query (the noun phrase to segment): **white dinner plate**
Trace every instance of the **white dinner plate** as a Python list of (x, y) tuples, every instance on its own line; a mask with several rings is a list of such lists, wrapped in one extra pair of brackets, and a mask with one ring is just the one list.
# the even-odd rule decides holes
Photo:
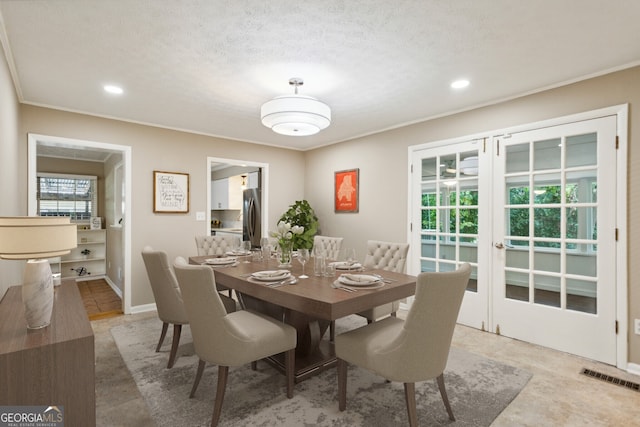
[(264, 271), (260, 271), (252, 273), (251, 278), (262, 281), (275, 281), (282, 280), (290, 276), (290, 272), (287, 270), (268, 270)]
[(251, 253), (250, 251), (242, 250), (233, 250), (235, 251), (230, 251), (226, 253), (227, 255), (242, 256), (250, 255)]
[(338, 261), (340, 262), (331, 262), (330, 265), (333, 265), (336, 269), (337, 270), (345, 270), (349, 271), (354, 270), (358, 270), (362, 269), (362, 265), (361, 264), (356, 262), (357, 263), (349, 264), (348, 262), (342, 261)]
[(206, 258), (205, 263), (211, 265), (227, 265), (232, 264), (237, 261), (235, 257), (221, 257), (219, 258), (213, 258), (207, 259)]
[(382, 282), (379, 278), (375, 276), (363, 274), (343, 274), (339, 276), (338, 281), (343, 284), (351, 286), (370, 286)]

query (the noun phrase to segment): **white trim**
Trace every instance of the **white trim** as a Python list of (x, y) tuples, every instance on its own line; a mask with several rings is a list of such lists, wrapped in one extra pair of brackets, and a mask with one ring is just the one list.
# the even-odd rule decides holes
[[(618, 240), (616, 246), (616, 318), (618, 322), (618, 333), (616, 339), (616, 353), (617, 357), (616, 366), (621, 369), (626, 369), (628, 364), (628, 336), (629, 330), (628, 305), (628, 281), (627, 268), (628, 264), (627, 253), (628, 246), (627, 209), (622, 209), (625, 205), (627, 196), (628, 126), (628, 104), (621, 104), (603, 108), (501, 129), (477, 133), (465, 136), (425, 143), (408, 147), (408, 163), (410, 172), (408, 180), (408, 197), (407, 240), (411, 242), (411, 223), (413, 208), (413, 183), (412, 158), (415, 153), (422, 150), (460, 143), (471, 140), (480, 140), (485, 138), (489, 141), (498, 136), (502, 136), (539, 129), (609, 116), (617, 116), (617, 133), (618, 139), (617, 162), (616, 191), (616, 226), (618, 230)], [(414, 275), (420, 273), (409, 270), (409, 273)], [(413, 258), (410, 248), (409, 261)], [(638, 369), (638, 365), (634, 365), (634, 369)]]
[[(132, 225), (132, 207), (130, 202), (132, 198), (132, 148), (129, 146), (60, 137), (28, 133), (28, 158), (27, 162), (28, 168), (28, 197), (27, 201), (28, 215), (36, 215), (37, 167), (37, 142), (44, 142), (84, 148), (117, 151), (122, 154), (125, 167), (125, 198), (127, 202), (125, 206), (124, 225)], [(124, 267), (124, 282), (123, 310), (125, 314), (131, 314), (131, 271), (132, 267), (131, 258), (132, 230), (129, 226), (124, 226), (124, 245), (123, 249)]]
[(626, 205), (627, 196), (628, 130), (628, 103), (607, 110), (614, 110), (617, 117), (618, 148), (617, 153), (616, 201), (618, 240), (616, 247), (616, 294), (617, 298), (616, 302), (617, 308), (616, 317), (618, 321), (617, 348), (617, 367), (624, 370), (628, 363), (628, 342), (629, 324), (632, 320), (628, 318), (628, 280), (627, 271), (628, 263), (627, 252), (628, 248), (627, 235), (628, 231), (627, 224), (627, 209), (621, 208)]
[(269, 229), (268, 218), (268, 203), (269, 197), (268, 193), (269, 183), (269, 164), (267, 163), (249, 161), (214, 157), (207, 157), (206, 164), (206, 172), (207, 180), (206, 184), (207, 202), (206, 218), (204, 234), (208, 236), (211, 232), (210, 226), (211, 222), (211, 163), (224, 163), (237, 166), (256, 167), (261, 168), (261, 184), (260, 188), (261, 194), (261, 204), (262, 214), (261, 231), (264, 237), (267, 237), (267, 230)]
[(130, 312), (126, 314), (135, 314), (154, 311), (158, 311), (155, 303), (149, 303), (151, 304), (146, 304), (135, 306), (130, 307)]
[(116, 294), (122, 299), (122, 290), (115, 285), (109, 277), (105, 275), (103, 278)]
[(640, 364), (630, 363), (629, 363), (626, 370), (628, 373), (638, 375), (640, 376)]

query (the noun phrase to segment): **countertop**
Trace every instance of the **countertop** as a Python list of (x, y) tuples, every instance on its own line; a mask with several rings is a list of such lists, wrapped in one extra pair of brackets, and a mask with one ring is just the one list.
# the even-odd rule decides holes
[(211, 231), (214, 232), (222, 232), (229, 233), (242, 234), (242, 228), (225, 228), (221, 227), (219, 228), (211, 228)]

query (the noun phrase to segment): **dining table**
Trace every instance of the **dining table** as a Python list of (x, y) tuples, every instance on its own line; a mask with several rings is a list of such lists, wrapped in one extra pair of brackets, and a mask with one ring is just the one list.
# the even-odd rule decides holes
[[(234, 290), (242, 308), (261, 312), (292, 325), (297, 330), (297, 339), (295, 369), (295, 381), (299, 382), (336, 365), (337, 361), (332, 342), (325, 335), (331, 323), (339, 319), (374, 307), (409, 297), (415, 294), (416, 276), (379, 269), (362, 268), (358, 271), (345, 271), (337, 270), (334, 276), (314, 276), (314, 260), (313, 256), (306, 264), (304, 270), (308, 277), (302, 279), (302, 265), (293, 258), (291, 266), (280, 267), (278, 260), (273, 257), (255, 261), (251, 256), (237, 257), (237, 262), (230, 264), (213, 263), (210, 255), (189, 257), (189, 263), (210, 265), (213, 270), (216, 283)], [(342, 286), (338, 280), (341, 274), (356, 274), (377, 275), (381, 278), (374, 290), (370, 287)], [(281, 269), (287, 269), (296, 282), (289, 284), (292, 280), (272, 286), (274, 282), (255, 280), (257, 274), (264, 272), (276, 272)], [(277, 355), (266, 360), (284, 373), (284, 355)], [(367, 320), (363, 318), (363, 327)]]

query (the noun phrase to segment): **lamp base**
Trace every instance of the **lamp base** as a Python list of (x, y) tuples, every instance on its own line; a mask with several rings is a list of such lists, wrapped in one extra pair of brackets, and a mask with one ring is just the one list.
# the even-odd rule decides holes
[(26, 265), (24, 272), (24, 276), (22, 288), (22, 297), (25, 308), (25, 313), (28, 329), (39, 329), (48, 326), (50, 323), (52, 313), (54, 290), (51, 269), (49, 263), (46, 259), (40, 259), (36, 260), (29, 260)]

